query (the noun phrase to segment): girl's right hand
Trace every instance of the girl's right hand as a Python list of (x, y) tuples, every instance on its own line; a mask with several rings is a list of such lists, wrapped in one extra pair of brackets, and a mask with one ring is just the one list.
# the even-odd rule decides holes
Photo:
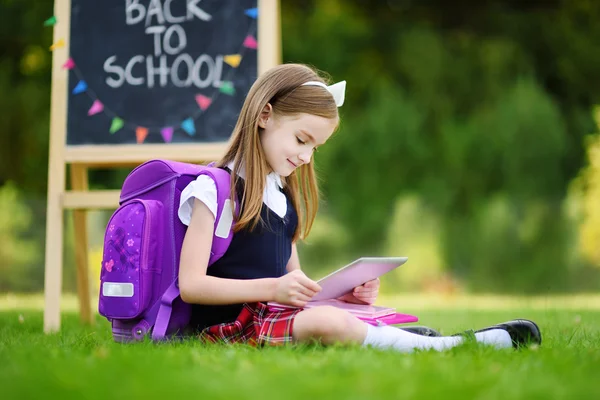
[(321, 287), (314, 281), (309, 278), (300, 270), (296, 269), (277, 279), (276, 282), (274, 297), (275, 302), (296, 307), (304, 307), (309, 300), (317, 293), (321, 291)]

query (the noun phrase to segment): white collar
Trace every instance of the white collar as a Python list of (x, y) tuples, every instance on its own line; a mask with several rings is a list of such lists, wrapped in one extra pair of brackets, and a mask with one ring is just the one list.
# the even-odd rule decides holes
[[(281, 188), (283, 188), (283, 183), (280, 175), (274, 172), (272, 172), (267, 175), (267, 182), (271, 181)], [(241, 178), (245, 179), (245, 174), (244, 167), (240, 165), (240, 168), (238, 172), (238, 174)], [(227, 166), (232, 172), (234, 167), (234, 162), (229, 162)]]
[(274, 172), (272, 172), (267, 175), (267, 179), (270, 179), (274, 181), (279, 187), (279, 188), (283, 188), (283, 184), (280, 175)]

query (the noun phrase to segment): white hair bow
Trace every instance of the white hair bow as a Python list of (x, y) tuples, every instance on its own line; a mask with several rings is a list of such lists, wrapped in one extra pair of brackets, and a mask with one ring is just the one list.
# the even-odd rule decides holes
[(317, 81), (308, 81), (300, 86), (320, 86), (324, 88), (332, 94), (337, 107), (341, 107), (343, 105), (345, 98), (345, 94), (346, 82), (345, 80), (328, 86), (321, 82)]

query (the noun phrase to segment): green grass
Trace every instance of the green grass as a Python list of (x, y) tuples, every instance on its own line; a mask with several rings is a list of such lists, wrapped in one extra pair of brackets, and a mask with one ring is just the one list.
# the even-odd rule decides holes
[(42, 311), (34, 309), (6, 309), (0, 313), (0, 399), (86, 398), (113, 399), (166, 398), (211, 399), (215, 398), (282, 399), (310, 399), (314, 397), (327, 399), (406, 398), (433, 399), (600, 399), (600, 308), (583, 300), (579, 308), (571, 306), (560, 308), (554, 302), (552, 307), (521, 307), (457, 308), (409, 305), (402, 309), (417, 314), (421, 323), (440, 329), (447, 334), (471, 328), (478, 328), (517, 317), (534, 319), (541, 327), (544, 341), (541, 347), (521, 351), (507, 350), (500, 351), (470, 344), (442, 353), (428, 352), (406, 354), (356, 347), (350, 348), (309, 346), (258, 349), (242, 346), (205, 346), (193, 341), (175, 344), (140, 343), (135, 345), (120, 345), (112, 342), (108, 325), (101, 317), (94, 328), (81, 326), (75, 313), (65, 312), (60, 333), (49, 335), (42, 334)]

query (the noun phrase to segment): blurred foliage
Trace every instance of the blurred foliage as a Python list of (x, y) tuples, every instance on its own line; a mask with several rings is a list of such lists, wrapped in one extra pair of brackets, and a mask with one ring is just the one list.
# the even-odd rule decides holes
[(14, 0), (0, 0), (0, 11), (2, 15), (2, 23), (0, 25), (0, 124), (2, 131), (0, 138), (0, 185), (9, 180), (18, 183), (20, 189), (29, 195), (46, 196), (48, 159), (51, 61), (51, 52), (47, 51), (52, 41), (52, 30), (42, 25), (43, 21), (53, 13), (53, 4), (49, 1), (30, 2)]
[(39, 288), (41, 283), (39, 279), (35, 279), (35, 269), (39, 264), (40, 260), (37, 243), (28, 236), (33, 219), (30, 209), (25, 205), (14, 184), (10, 182), (0, 188), (0, 292), (9, 290), (28, 291)]
[[(439, 241), (445, 268), (473, 290), (545, 291), (572, 288), (573, 269), (586, 269), (586, 265), (570, 265), (568, 246), (572, 245), (563, 206), (569, 183), (585, 163), (583, 137), (594, 130), (590, 110), (600, 94), (600, 80), (595, 72), (600, 66), (600, 53), (593, 50), (600, 45), (600, 27), (595, 23), (600, 15), (599, 1), (559, 1), (529, 2), (507, 1), (459, 2), (392, 0), (384, 2), (348, 1), (320, 2), (316, 8), (300, 2), (283, 9), (284, 59), (310, 63), (330, 73), (334, 80), (348, 80), (347, 102), (341, 110), (343, 121), (340, 131), (317, 157), (324, 176), (328, 212), (351, 231), (350, 257), (380, 249), (392, 221), (397, 197), (417, 195), (431, 214), (439, 217)], [(319, 52), (306, 43), (318, 43)]]
[[(588, 138), (587, 144), (589, 165), (583, 170), (578, 178), (573, 184), (573, 189), (582, 199), (581, 211), (582, 217), (580, 221), (580, 246), (582, 255), (596, 266), (600, 266), (600, 205), (599, 201), (600, 197), (600, 138), (597, 134)], [(600, 106), (596, 106), (594, 114), (598, 131), (600, 131)]]
[[(325, 197), (313, 234), (301, 248), (304, 266), (316, 276), (358, 255), (410, 255), (409, 265), (398, 274), (405, 288), (467, 288), (471, 290), (526, 292), (598, 287), (598, 278), (589, 266), (597, 261), (596, 236), (589, 227), (578, 231), (581, 216), (570, 211), (570, 206), (584, 210), (592, 222), (597, 168), (592, 144), (587, 184), (569, 197), (569, 186), (587, 163), (586, 142), (597, 142), (591, 108), (600, 102), (600, 51), (600, 2), (593, 0), (498, 1), (392, 0), (374, 2), (365, 0), (281, 1), (283, 61), (309, 63), (329, 73), (335, 81), (349, 81), (340, 130), (317, 156)], [(41, 24), (52, 12), (52, 2), (0, 1), (3, 18), (0, 37), (0, 187), (13, 180), (25, 200), (10, 207), (30, 207), (33, 221), (44, 220), (47, 167), (51, 58), (52, 29)], [(33, 277), (42, 276), (43, 224), (31, 223), (29, 237), (35, 242), (37, 259), (26, 265)], [(122, 183), (123, 171), (93, 171), (91, 187), (117, 187)], [(72, 239), (66, 239), (65, 288), (72, 288)], [(40, 289), (41, 281), (36, 277), (31, 284)], [(585, 255), (578, 253), (580, 240)], [(13, 242), (20, 236), (13, 230)]]
[(102, 246), (98, 247), (90, 247), (88, 254), (88, 264), (90, 268), (89, 272), (90, 276), (90, 289), (94, 298), (99, 293), (100, 281), (101, 266), (102, 264), (103, 250)]
[(440, 248), (441, 242), (440, 217), (432, 212), (418, 196), (406, 196), (398, 199), (394, 206), (394, 214), (390, 222), (384, 249), (384, 255), (408, 257), (409, 262), (391, 273), (391, 278), (382, 279), (382, 289), (400, 288), (404, 291), (414, 291), (418, 289), (428, 291), (436, 291), (451, 292), (461, 288), (445, 270)]

